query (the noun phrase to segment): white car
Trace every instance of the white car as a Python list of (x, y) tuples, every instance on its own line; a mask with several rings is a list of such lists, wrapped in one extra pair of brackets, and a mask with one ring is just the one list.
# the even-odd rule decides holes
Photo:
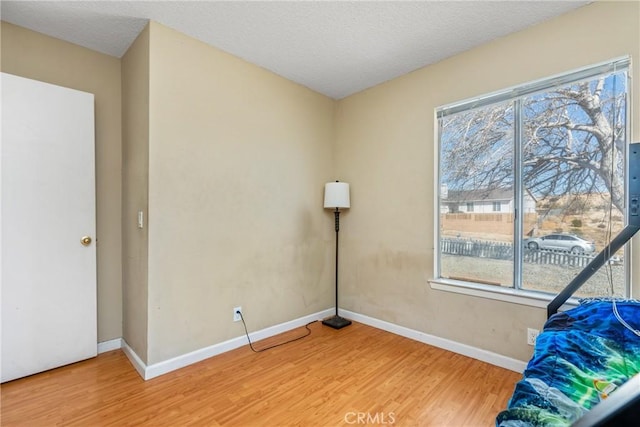
[(542, 249), (550, 249), (567, 251), (573, 253), (591, 253), (595, 252), (595, 246), (594, 242), (587, 241), (577, 236), (569, 234), (550, 234), (545, 236), (530, 238), (525, 241), (526, 247), (533, 250)]

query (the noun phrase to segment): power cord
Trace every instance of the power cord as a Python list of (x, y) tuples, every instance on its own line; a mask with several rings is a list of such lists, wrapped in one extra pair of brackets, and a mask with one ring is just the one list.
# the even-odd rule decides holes
[(245, 320), (241, 311), (235, 311), (240, 317), (242, 321), (247, 339), (250, 347), (253, 352), (258, 353), (281, 346), (288, 344), (292, 342), (300, 340), (310, 335), (312, 330), (308, 326), (318, 321), (316, 320), (308, 323), (304, 326), (307, 330), (305, 335), (295, 338), (285, 342), (273, 345), (260, 349), (256, 350), (253, 346), (253, 344), (250, 339)]
[(612, 304), (613, 308), (613, 312), (616, 318), (622, 325), (633, 333), (637, 336), (640, 337), (640, 330), (635, 329), (631, 326), (623, 319), (619, 313), (616, 303), (615, 299), (614, 299)]
[[(612, 108), (612, 125), (613, 131), (611, 145), (611, 161), (610, 182), (614, 182), (615, 164), (615, 145), (617, 137), (616, 89), (617, 78), (614, 73), (613, 78), (613, 86), (612, 91), (613, 95)], [(605, 269), (606, 270), (610, 288), (610, 294), (612, 297), (612, 310), (615, 317), (621, 325), (639, 337), (640, 337), (640, 330), (634, 328), (623, 319), (619, 313), (616, 300), (614, 294), (613, 271), (611, 264), (611, 262), (607, 262)], [(607, 248), (609, 248), (605, 254), (605, 258), (609, 261), (612, 254), (610, 252), (609, 243), (611, 242), (612, 230), (613, 198), (613, 189), (611, 189), (609, 209), (608, 227), (606, 236), (607, 242)]]

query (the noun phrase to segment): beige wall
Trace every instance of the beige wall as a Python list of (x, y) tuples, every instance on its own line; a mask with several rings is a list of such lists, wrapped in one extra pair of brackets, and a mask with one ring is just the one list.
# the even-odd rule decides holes
[(130, 47), (122, 59), (122, 113), (123, 135), (123, 185), (122, 189), (123, 201), (122, 211), (123, 303), (123, 337), (128, 344), (145, 363), (147, 360), (148, 296), (148, 227), (145, 223), (142, 229), (138, 228), (137, 217), (139, 211), (143, 212), (144, 223), (147, 219), (148, 208), (149, 136), (149, 27), (147, 26)]
[[(640, 19), (640, 2), (608, 2), (592, 4), (542, 24), (503, 38), (339, 101), (336, 116), (335, 167), (337, 175), (352, 185), (352, 208), (343, 217), (341, 239), (341, 306), (356, 312), (523, 360), (530, 358), (531, 347), (526, 345), (526, 327), (541, 327), (545, 317), (544, 310), (520, 305), (432, 290), (427, 281), (433, 277), (434, 231), (434, 109), (439, 106), (624, 55), (633, 55), (633, 111), (640, 112), (639, 103)], [(633, 139), (640, 140), (639, 126), (634, 126)]]
[(242, 335), (242, 324), (232, 322), (233, 306), (242, 306), (250, 332), (332, 307), (332, 216), (322, 209), (323, 184), (332, 178), (332, 153), (334, 101), (265, 70), (156, 23), (150, 24), (149, 244), (149, 294), (148, 363), (154, 363)]
[(5, 72), (95, 94), (96, 154), (97, 237), (98, 313), (98, 341), (104, 341), (122, 336), (121, 235), (121, 126), (120, 63), (118, 59), (69, 43), (7, 23), (1, 22), (1, 70)]
[[(333, 306), (333, 216), (321, 208), (323, 183), (337, 178), (352, 183), (352, 208), (341, 216), (341, 306), (359, 313), (524, 360), (529, 357), (531, 348), (525, 345), (525, 328), (541, 326), (545, 316), (541, 309), (432, 290), (426, 281), (433, 276), (434, 107), (631, 53), (635, 83), (639, 81), (637, 62), (640, 57), (639, 2), (594, 4), (446, 60), (337, 102), (158, 24), (151, 23), (121, 60), (2, 22), (2, 71), (95, 93), (98, 218), (98, 267), (99, 341), (123, 336), (148, 365), (243, 334), (242, 325), (231, 321), (233, 307), (241, 304), (250, 330), (257, 330)], [(146, 229), (136, 229), (136, 211), (146, 211)], [(633, 86), (634, 111), (640, 111), (638, 85)], [(640, 140), (639, 128), (634, 125), (634, 140)], [(124, 277), (124, 314), (121, 283)]]

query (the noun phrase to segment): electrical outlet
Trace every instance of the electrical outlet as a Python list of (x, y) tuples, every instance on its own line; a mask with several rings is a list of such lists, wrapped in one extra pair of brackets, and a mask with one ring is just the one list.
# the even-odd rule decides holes
[(242, 320), (241, 316), (238, 312), (242, 313), (242, 307), (240, 306), (233, 308), (233, 321), (236, 322), (240, 321)]
[(535, 345), (536, 340), (539, 334), (539, 330), (530, 328), (527, 328), (527, 344), (532, 346)]

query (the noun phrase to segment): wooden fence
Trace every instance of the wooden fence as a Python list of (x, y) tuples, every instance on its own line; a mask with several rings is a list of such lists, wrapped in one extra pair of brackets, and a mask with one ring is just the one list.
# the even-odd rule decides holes
[(589, 264), (594, 257), (594, 255), (580, 254), (575, 254), (568, 251), (556, 250), (532, 249), (525, 248), (523, 255), (523, 262), (526, 262), (536, 264), (548, 264), (569, 266), (582, 268)]
[[(513, 234), (514, 213), (477, 213), (471, 212), (469, 213), (449, 213), (440, 215), (440, 226), (442, 230), (452, 232), (470, 232), (472, 233), (481, 231), (490, 234), (508, 236)], [(524, 213), (524, 219), (523, 226), (526, 231), (530, 230), (535, 225), (538, 218), (537, 214), (533, 213)]]
[[(511, 243), (458, 239), (441, 239), (441, 253), (444, 254), (506, 260), (513, 259), (513, 246)], [(594, 257), (594, 255), (580, 254), (575, 254), (568, 251), (557, 250), (531, 249), (523, 247), (523, 262), (535, 264), (559, 265), (584, 268)]]

